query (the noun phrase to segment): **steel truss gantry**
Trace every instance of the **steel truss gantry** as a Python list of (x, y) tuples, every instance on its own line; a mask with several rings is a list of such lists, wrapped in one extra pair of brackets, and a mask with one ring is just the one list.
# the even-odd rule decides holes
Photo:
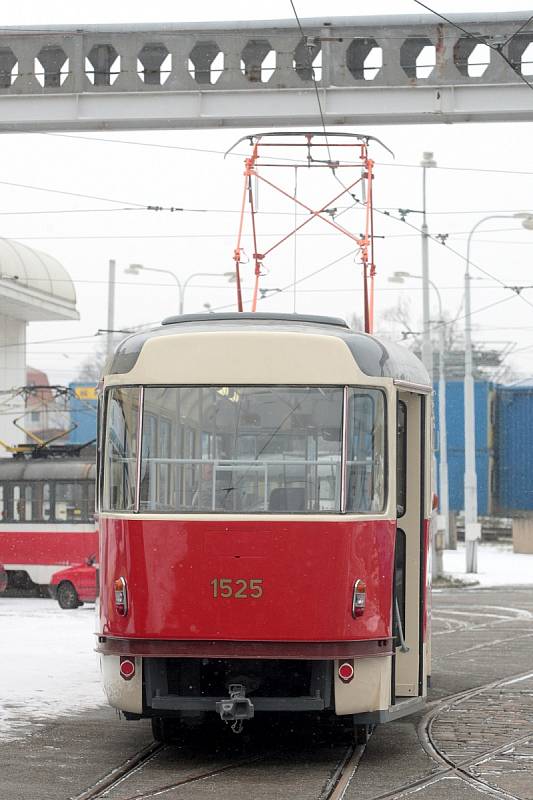
[[(526, 13), (457, 14), (453, 18), (469, 35), (431, 15), (302, 19), (303, 35), (294, 20), (253, 23), (222, 23), (25, 28), (13, 28), (0, 30), (0, 131), (95, 130), (294, 126), (320, 125), (314, 75), (326, 125), (344, 124), (485, 122), (533, 119), (533, 93), (520, 76), (528, 76), (528, 62), (533, 62), (533, 26), (526, 26)], [(483, 42), (490, 46), (490, 61), (482, 76), (474, 77), (475, 62), (483, 61)], [(498, 46), (512, 66), (497, 52)]]

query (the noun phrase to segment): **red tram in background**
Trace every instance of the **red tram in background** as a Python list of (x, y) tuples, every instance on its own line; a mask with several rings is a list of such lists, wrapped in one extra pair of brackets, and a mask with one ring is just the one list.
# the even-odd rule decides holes
[(235, 729), (261, 712), (310, 711), (346, 717), (363, 733), (371, 725), (417, 711), (424, 702), (430, 665), (427, 598), (431, 468), (431, 389), (429, 377), (418, 359), (405, 349), (351, 329), (340, 319), (289, 314), (229, 313), (168, 318), (157, 330), (132, 335), (119, 345), (104, 383), (99, 465), (100, 579), (100, 624), (98, 643), (107, 698), (130, 719), (151, 717), (155, 739), (166, 741), (183, 721), (215, 713)]
[(63, 567), (82, 562), (89, 556), (98, 552), (98, 537), (94, 515), (96, 467), (95, 460), (87, 455), (77, 457), (66, 453), (67, 448), (55, 447), (43, 452), (43, 456), (0, 458), (0, 563), (3, 563), (8, 576), (8, 586), (15, 588), (29, 588), (33, 584), (39, 585), (48, 595), (48, 588), (52, 575)]

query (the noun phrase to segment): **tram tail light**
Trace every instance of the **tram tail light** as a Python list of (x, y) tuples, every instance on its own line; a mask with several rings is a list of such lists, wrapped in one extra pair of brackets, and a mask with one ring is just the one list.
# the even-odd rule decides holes
[(363, 614), (366, 607), (366, 586), (365, 582), (359, 579), (354, 582), (352, 600), (352, 616), (355, 618)]
[(121, 677), (125, 680), (130, 680), (134, 677), (135, 673), (135, 659), (125, 656), (120, 656), (120, 665), (119, 669)]
[(128, 601), (127, 586), (125, 578), (121, 577), (114, 581), (114, 589), (115, 607), (118, 614), (124, 617), (128, 612)]
[(338, 675), (340, 679), (343, 683), (349, 683), (353, 679), (354, 675), (354, 666), (353, 661), (345, 661), (339, 665), (338, 670)]

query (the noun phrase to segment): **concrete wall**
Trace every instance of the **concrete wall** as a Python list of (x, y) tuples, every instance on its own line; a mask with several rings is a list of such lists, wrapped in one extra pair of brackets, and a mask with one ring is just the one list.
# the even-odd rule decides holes
[[(24, 398), (13, 399), (4, 392), (26, 385), (26, 374), (25, 351), (26, 343), (26, 321), (0, 314), (0, 439), (11, 445), (24, 441), (26, 437), (14, 427), (13, 420), (24, 412)], [(0, 457), (5, 457), (9, 455), (2, 446), (0, 450)]]

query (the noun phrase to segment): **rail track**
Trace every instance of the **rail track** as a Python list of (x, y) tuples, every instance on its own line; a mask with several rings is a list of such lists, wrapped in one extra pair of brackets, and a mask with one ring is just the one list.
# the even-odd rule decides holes
[[(526, 800), (517, 794), (495, 785), (477, 775), (471, 770), (482, 763), (533, 739), (533, 714), (526, 729), (520, 736), (507, 735), (511, 732), (513, 725), (511, 721), (508, 730), (503, 731), (499, 741), (493, 741), (491, 747), (487, 747), (487, 728), (480, 723), (479, 736), (470, 742), (470, 748), (476, 751), (463, 758), (451, 755), (438, 743), (434, 728), (439, 716), (446, 712), (450, 712), (471, 700), (485, 696), (492, 691), (528, 680), (533, 681), (533, 671), (528, 671), (494, 681), (479, 687), (452, 695), (429, 704), (430, 708), (418, 725), (418, 736), (424, 750), (439, 767), (430, 773), (407, 782), (389, 791), (374, 796), (369, 800), (399, 800), (451, 777), (456, 778), (478, 790), (499, 800)], [(533, 711), (533, 694), (528, 692), (532, 697), (531, 708)]]
[[(466, 711), (465, 704), (480, 698), (485, 707), (491, 693), (528, 681), (533, 685), (533, 671), (528, 671), (500, 679), (469, 690), (457, 693), (428, 704), (428, 711), (419, 723), (418, 732), (421, 745), (438, 767), (432, 772), (400, 785), (389, 791), (373, 796), (370, 800), (399, 800), (450, 777), (454, 777), (499, 800), (524, 800), (518, 795), (495, 785), (475, 773), (476, 766), (533, 739), (533, 715), (526, 730), (512, 736), (515, 721), (510, 719), (508, 725), (490, 737), (481, 721), (477, 720), (478, 738), (469, 738), (470, 753), (460, 759), (443, 747), (435, 730), (436, 724), (445, 713), (452, 717), (455, 711)], [(154, 743), (121, 764), (72, 800), (115, 800), (149, 800), (170, 797), (172, 792), (208, 780), (216, 779), (230, 772), (238, 771), (255, 764), (270, 767), (276, 753), (258, 751), (247, 757), (239, 758), (209, 769), (200, 768), (187, 775), (170, 782), (163, 781), (148, 789), (128, 791), (127, 784), (154, 761), (155, 757), (172, 747)], [(331, 764), (320, 791), (313, 796), (318, 800), (342, 800), (351, 785), (365, 751), (365, 745), (350, 745), (343, 748), (335, 763)], [(519, 715), (523, 717), (523, 708), (518, 708)], [(531, 706), (533, 711), (533, 693), (527, 692), (532, 695)], [(279, 784), (277, 790), (284, 788), (284, 784)]]
[[(271, 751), (254, 753), (249, 756), (232, 760), (220, 765), (205, 769), (193, 769), (192, 773), (169, 782), (161, 782), (148, 789), (128, 791), (127, 785), (156, 759), (167, 751), (173, 751), (177, 755), (181, 748), (163, 744), (155, 743), (140, 751), (114, 768), (87, 789), (71, 798), (71, 800), (113, 800), (118, 797), (122, 800), (149, 800), (156, 797), (164, 798), (175, 790), (184, 789), (200, 782), (225, 776), (229, 772), (238, 771), (255, 764), (271, 765), (273, 758), (280, 754)], [(319, 790), (313, 795), (313, 800), (341, 800), (364, 752), (365, 746), (350, 744), (341, 748), (340, 755), (329, 764)], [(283, 789), (285, 784), (281, 783), (276, 788)]]
[[(498, 800), (523, 800), (519, 795), (499, 786), (482, 773), (482, 767), (495, 758), (506, 757), (516, 748), (533, 740), (533, 671), (527, 671), (502, 678), (428, 702), (426, 715), (418, 723), (418, 736), (422, 747), (436, 765), (432, 771), (375, 796), (370, 800), (399, 800), (446, 779), (454, 778)], [(217, 754), (213, 764), (188, 764), (186, 748), (153, 743), (120, 764), (71, 800), (150, 800), (154, 798), (172, 798), (177, 790), (180, 797), (186, 796), (186, 789), (204, 781), (223, 781), (231, 773), (244, 774), (248, 767), (266, 768), (255, 777), (262, 783), (267, 769), (269, 777), (280, 751), (273, 748), (263, 749), (258, 741), (251, 753), (243, 752), (241, 756)], [(320, 789), (304, 796), (319, 800), (343, 800), (348, 790), (356, 789), (356, 771), (365, 751), (365, 745), (350, 744), (342, 747), (324, 768)], [(487, 620), (482, 622), (463, 622), (464, 613), (448, 607), (439, 609), (436, 618), (452, 622), (446, 630), (438, 631), (442, 635), (482, 629), (495, 629), (507, 622), (532, 621), (533, 614), (525, 609), (479, 605), (465, 612), (471, 617)], [(498, 717), (497, 708), (510, 688), (530, 683), (532, 688), (526, 692), (531, 701), (526, 712), (518, 705), (518, 718), (522, 728), (517, 731), (511, 714), (506, 725), (505, 714), (510, 714), (508, 705)], [(185, 765), (181, 763), (175, 779), (167, 771), (148, 787), (135, 779), (142, 778), (170, 750), (176, 756), (183, 754)], [(488, 736), (483, 714), (492, 701), (497, 721)], [(270, 778), (274, 797), (286, 788), (288, 796), (296, 796), (284, 782), (284, 774), (281, 770), (278, 783)], [(500, 637), (473, 647), (501, 647), (505, 641)], [(533, 637), (530, 627), (527, 633), (514, 629), (518, 639)], [(460, 733), (464, 729), (469, 749), (465, 750)], [(529, 724), (524, 725), (530, 709)], [(247, 783), (247, 789), (253, 794), (251, 784)], [(314, 745), (325, 746), (321, 740)], [(463, 729), (457, 721), (462, 718)]]

